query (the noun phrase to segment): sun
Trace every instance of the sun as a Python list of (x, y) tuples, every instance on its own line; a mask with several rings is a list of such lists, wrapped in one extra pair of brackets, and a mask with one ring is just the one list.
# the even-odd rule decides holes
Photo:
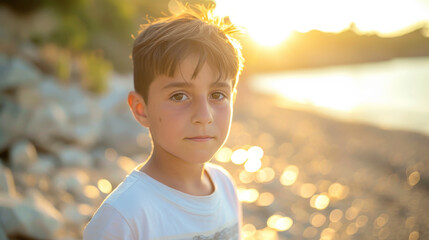
[(294, 31), (303, 33), (312, 30), (318, 30), (326, 32), (338, 33), (349, 28), (351, 23), (355, 24), (358, 33), (375, 33), (382, 36), (396, 36), (404, 33), (404, 29), (409, 29), (410, 26), (423, 21), (429, 23), (429, 7), (424, 5), (420, 0), (379, 0), (375, 1), (371, 0), (352, 0), (348, 1), (340, 0), (295, 0), (291, 1), (283, 0), (266, 0), (262, 1), (250, 0), (216, 0), (216, 14), (222, 16), (229, 16), (232, 22), (247, 29), (249, 35), (258, 43), (265, 46), (275, 46), (283, 42), (289, 38)]

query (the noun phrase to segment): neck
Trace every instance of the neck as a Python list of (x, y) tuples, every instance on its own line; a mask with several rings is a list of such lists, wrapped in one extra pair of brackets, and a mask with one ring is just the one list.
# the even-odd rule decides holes
[(171, 155), (162, 154), (162, 155), (155, 151), (153, 151), (146, 164), (140, 168), (140, 170), (156, 180), (174, 189), (193, 195), (208, 195), (213, 192), (214, 188), (209, 177), (205, 172), (205, 164), (192, 164)]

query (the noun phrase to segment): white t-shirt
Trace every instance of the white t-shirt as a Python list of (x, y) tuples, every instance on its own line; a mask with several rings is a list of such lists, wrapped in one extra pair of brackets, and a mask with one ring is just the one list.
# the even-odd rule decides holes
[(169, 187), (152, 178), (139, 170), (134, 169), (116, 189), (106, 198), (84, 230), (83, 239), (91, 240), (102, 239), (122, 239), (149, 240), (174, 239), (180, 240), (191, 239), (240, 239), (241, 207), (237, 197), (236, 188), (230, 175), (221, 167), (213, 164), (207, 163), (205, 167), (214, 185), (214, 192), (207, 196), (193, 196)]

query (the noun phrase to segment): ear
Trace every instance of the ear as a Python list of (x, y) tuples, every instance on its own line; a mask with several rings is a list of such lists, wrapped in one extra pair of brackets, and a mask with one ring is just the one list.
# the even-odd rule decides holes
[(232, 96), (233, 104), (235, 104), (237, 92), (237, 89), (236, 88), (234, 89), (232, 94), (234, 94)]
[(138, 93), (134, 91), (130, 91), (128, 95), (128, 104), (133, 115), (137, 122), (138, 122), (143, 126), (147, 128), (151, 127), (150, 126), (147, 111), (147, 106), (142, 96)]

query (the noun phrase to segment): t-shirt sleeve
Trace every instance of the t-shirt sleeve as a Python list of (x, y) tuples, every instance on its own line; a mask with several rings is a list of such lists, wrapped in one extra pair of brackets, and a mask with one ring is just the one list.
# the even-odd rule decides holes
[(119, 211), (112, 206), (108, 204), (103, 204), (101, 206), (88, 224), (84, 230), (83, 235), (84, 240), (105, 240), (128, 239), (136, 239), (128, 223), (125, 218), (121, 215)]

